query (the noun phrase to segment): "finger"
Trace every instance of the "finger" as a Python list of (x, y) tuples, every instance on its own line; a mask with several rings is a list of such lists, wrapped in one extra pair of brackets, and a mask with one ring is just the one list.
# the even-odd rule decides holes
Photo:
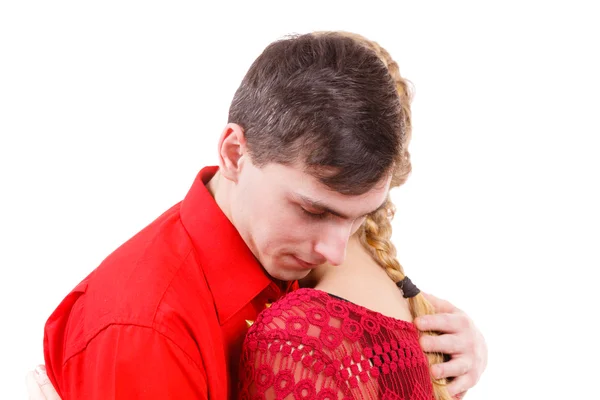
[(446, 300), (437, 297), (428, 293), (421, 292), (426, 298), (434, 307), (437, 313), (450, 313), (454, 312), (458, 310), (454, 305)]
[(472, 369), (472, 365), (469, 359), (465, 357), (458, 357), (446, 362), (432, 365), (431, 368), (432, 375), (437, 379), (446, 378), (457, 378), (468, 373)]
[(457, 333), (469, 328), (470, 321), (466, 315), (462, 313), (438, 313), (440, 314), (427, 315), (416, 318), (414, 322), (418, 329), (422, 331), (436, 331), (446, 333)]
[(465, 352), (465, 344), (463, 340), (461, 340), (459, 336), (451, 334), (445, 334), (440, 336), (424, 335), (419, 339), (422, 349), (426, 352), (436, 352), (453, 355)]
[(45, 366), (41, 365), (35, 368), (34, 373), (37, 383), (41, 390), (46, 400), (61, 400), (56, 391), (52, 385), (47, 375)]
[(472, 382), (470, 375), (462, 375), (461, 377), (457, 378), (448, 384), (446, 387), (448, 391), (451, 396), (463, 395), (466, 391), (474, 386), (474, 383), (470, 383)]
[(29, 400), (46, 400), (46, 398), (42, 392), (36, 380), (34, 371), (30, 371), (26, 376), (26, 385)]

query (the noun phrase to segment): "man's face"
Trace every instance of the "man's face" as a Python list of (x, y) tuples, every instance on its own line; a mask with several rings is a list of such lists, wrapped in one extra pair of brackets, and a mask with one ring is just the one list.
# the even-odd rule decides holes
[(367, 215), (382, 206), (387, 197), (390, 181), (388, 177), (365, 194), (356, 196), (344, 195), (329, 189), (312, 176), (304, 172), (300, 166), (296, 167), (273, 164), (258, 168), (246, 159), (232, 194), (231, 203), (231, 215), (232, 221), (253, 253), (269, 274), (274, 278), (287, 281), (303, 278), (314, 268), (326, 262), (333, 265), (339, 265), (344, 261), (348, 239), (360, 226)]

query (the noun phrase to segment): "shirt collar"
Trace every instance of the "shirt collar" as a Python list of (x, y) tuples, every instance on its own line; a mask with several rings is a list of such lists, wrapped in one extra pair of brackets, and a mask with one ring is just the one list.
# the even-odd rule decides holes
[(181, 205), (180, 212), (182, 223), (190, 237), (197, 253), (209, 287), (213, 297), (220, 324), (224, 324), (228, 319), (250, 302), (265, 289), (271, 285), (278, 298), (284, 292), (296, 288), (297, 284), (292, 282), (279, 285), (271, 280), (245, 243), (239, 233), (220, 208), (206, 187), (206, 185), (218, 171), (218, 167), (206, 167), (200, 171)]

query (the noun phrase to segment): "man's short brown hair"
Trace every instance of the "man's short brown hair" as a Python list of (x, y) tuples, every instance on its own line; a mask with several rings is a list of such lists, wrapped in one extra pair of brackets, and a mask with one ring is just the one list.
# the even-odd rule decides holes
[(236, 123), (243, 127), (251, 159), (259, 167), (273, 162), (288, 165), (300, 162), (308, 172), (335, 191), (353, 195), (365, 193), (392, 172), (403, 142), (403, 112), (394, 82), (387, 68), (374, 51), (349, 37), (334, 33), (294, 35), (270, 44), (253, 63), (236, 92), (229, 111), (229, 122)]

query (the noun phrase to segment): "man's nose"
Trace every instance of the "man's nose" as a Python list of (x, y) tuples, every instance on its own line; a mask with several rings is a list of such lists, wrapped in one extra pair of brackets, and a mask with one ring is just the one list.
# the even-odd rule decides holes
[(351, 234), (352, 224), (345, 224), (335, 224), (322, 231), (319, 239), (315, 246), (315, 251), (327, 260), (328, 263), (332, 265), (341, 265), (345, 260), (347, 245)]

